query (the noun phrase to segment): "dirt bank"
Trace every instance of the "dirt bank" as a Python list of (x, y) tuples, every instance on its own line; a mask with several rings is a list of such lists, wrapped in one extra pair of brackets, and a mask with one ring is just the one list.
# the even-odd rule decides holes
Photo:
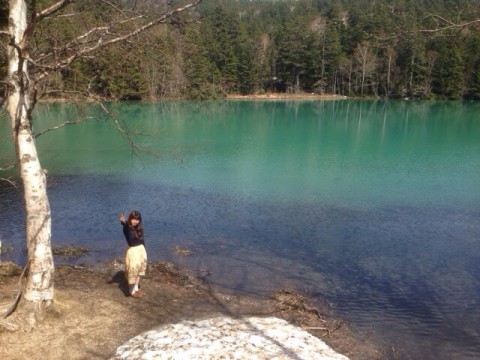
[(383, 359), (382, 353), (370, 343), (366, 334), (356, 334), (342, 321), (326, 315), (329, 311), (326, 307), (301, 295), (280, 290), (265, 299), (231, 295), (218, 290), (209, 285), (207, 281), (194, 275), (187, 270), (177, 268), (170, 263), (159, 263), (149, 264), (148, 274), (142, 284), (143, 297), (138, 299), (127, 296), (122, 264), (116, 260), (110, 264), (100, 267), (74, 266), (60, 266), (56, 268), (56, 299), (53, 308), (34, 318), (26, 312), (21, 304), (15, 312), (4, 320), (3, 315), (16, 296), (20, 275), (0, 276), (0, 358), (5, 360), (24, 359), (108, 359), (119, 345), (136, 335), (159, 325), (186, 319), (190, 320), (225, 315), (229, 316), (250, 315), (279, 317), (305, 329), (322, 339), (334, 349), (352, 359)]

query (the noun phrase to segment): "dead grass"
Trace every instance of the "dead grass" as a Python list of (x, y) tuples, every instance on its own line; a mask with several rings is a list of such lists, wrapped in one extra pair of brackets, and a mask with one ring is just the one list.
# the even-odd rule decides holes
[(64, 258), (78, 258), (88, 253), (89, 251), (87, 247), (80, 245), (66, 245), (68, 246), (60, 247), (53, 247), (52, 250), (53, 255), (58, 256)]
[[(383, 359), (381, 352), (364, 337), (355, 334), (345, 322), (327, 315), (328, 308), (302, 295), (284, 291), (275, 292), (269, 299), (252, 298), (225, 293), (211, 286), (207, 281), (169, 263), (149, 263), (148, 273), (142, 284), (143, 298), (137, 299), (127, 296), (128, 290), (125, 282), (122, 263), (118, 259), (107, 266), (101, 267), (61, 266), (56, 268), (55, 287), (56, 300), (53, 307), (41, 313), (30, 313), (21, 302), (16, 312), (5, 319), (0, 320), (0, 359), (10, 360), (23, 359), (107, 359), (113, 355), (118, 346), (139, 333), (161, 325), (186, 319), (192, 320), (216, 316), (277, 316), (305, 329), (314, 335), (321, 338), (334, 349), (354, 359)], [(18, 275), (0, 278), (0, 313), (14, 301), (18, 284)]]

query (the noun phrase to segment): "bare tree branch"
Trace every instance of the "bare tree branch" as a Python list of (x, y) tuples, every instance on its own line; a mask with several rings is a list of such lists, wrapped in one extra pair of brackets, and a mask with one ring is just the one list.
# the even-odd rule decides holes
[(433, 14), (431, 14), (426, 17), (426, 19), (431, 18), (435, 19), (441, 23), (445, 23), (447, 25), (439, 27), (438, 27), (434, 29), (421, 29), (420, 32), (428, 33), (432, 33), (445, 31), (450, 29), (461, 28), (459, 29), (464, 28), (477, 23), (480, 23), (480, 19), (476, 19), (468, 22), (459, 23), (455, 23), (439, 15)]
[(70, 121), (68, 120), (58, 125), (41, 131), (35, 134), (34, 137), (37, 138), (44, 134), (48, 132), (53, 131), (68, 125), (71, 125), (83, 122), (94, 119), (95, 118), (89, 117), (85, 118), (83, 118), (78, 120), (74, 120)]
[[(86, 31), (76, 37), (68, 43), (62, 46), (54, 46), (47, 52), (33, 58), (22, 51), (40, 20), (49, 17), (63, 9), (68, 5), (75, 3), (75, 0), (61, 0), (40, 11), (35, 11), (36, 0), (33, 0), (30, 23), (21, 40), (16, 47), (22, 58), (29, 62), (38, 72), (32, 79), (33, 89), (41, 81), (47, 77), (49, 73), (67, 68), (77, 59), (86, 58), (102, 48), (121, 42), (127, 41), (143, 32), (147, 32), (156, 25), (167, 22), (171, 19), (178, 23), (177, 15), (198, 5), (203, 0), (193, 0), (189, 3), (167, 11), (152, 20), (143, 24), (137, 23), (146, 19), (144, 15), (135, 13), (131, 10), (124, 11), (109, 0), (101, 0), (101, 2), (111, 7), (121, 15), (122, 19), (118, 19), (106, 25), (89, 28), (88, 24), (84, 18)], [(98, 97), (93, 96), (98, 102), (103, 110), (113, 122), (118, 132), (127, 140), (136, 156), (140, 158), (139, 153), (146, 153), (158, 157), (158, 153), (140, 145), (136, 142), (134, 136), (139, 136), (125, 128)], [(36, 139), (46, 133), (90, 119), (68, 120), (58, 125), (41, 131), (34, 135)], [(116, 27), (127, 23), (131, 23), (130, 29), (122, 33), (116, 33)], [(79, 14), (69, 13), (68, 17), (78, 16)], [(10, 35), (5, 31), (0, 31), (0, 35)], [(93, 97), (88, 89), (86, 96)], [(172, 2), (170, 0), (167, 5), (171, 6)]]
[(13, 164), (12, 165), (8, 165), (7, 167), (0, 168), (0, 171), (6, 171), (12, 169), (17, 165)]
[(38, 12), (36, 16), (40, 19), (48, 16), (58, 11), (67, 5), (71, 3), (75, 2), (75, 0), (60, 0), (42, 11)]
[(106, 0), (100, 0), (104, 3), (110, 6), (116, 10), (118, 12), (122, 14), (125, 18), (129, 19), (129, 18), (122, 9), (119, 8), (110, 2)]
[[(113, 26), (130, 22), (134, 23), (137, 20), (141, 20), (145, 16), (139, 15), (133, 17), (129, 17), (120, 9), (106, 0), (102, 0), (102, 2), (112, 7), (123, 15), (124, 19), (122, 21), (114, 22), (106, 26), (100, 26), (92, 28), (87, 31), (60, 48), (53, 48), (50, 52), (41, 54), (34, 59), (29, 57), (28, 60), (35, 68), (43, 70), (36, 77), (37, 82), (41, 81), (48, 75), (50, 71), (58, 71), (66, 68), (77, 59), (82, 58), (104, 47), (124, 41), (136, 36), (141, 33), (146, 31), (158, 24), (165, 23), (170, 19), (175, 19), (176, 15), (186, 11), (198, 5), (203, 0), (195, 0), (183, 6), (168, 11), (143, 25), (139, 25), (133, 29), (123, 34), (116, 34), (112, 32)], [(57, 3), (58, 7), (52, 8), (47, 14), (51, 14), (60, 9), (67, 4), (75, 1), (61, 1)], [(49, 57), (54, 59), (49, 64), (45, 63)]]
[(130, 38), (135, 36), (144, 31), (149, 29), (154, 26), (164, 22), (175, 15), (193, 7), (199, 4), (202, 0), (196, 0), (188, 4), (183, 7), (177, 8), (168, 12), (144, 25), (124, 35), (116, 37), (104, 42), (100, 38), (96, 45), (90, 48), (87, 48), (79, 52), (78, 56), (73, 56), (65, 60), (65, 64), (69, 64), (77, 57), (94, 51), (101, 47), (113, 44)]
[(11, 180), (9, 179), (11, 178), (0, 178), (0, 181), (3, 181), (8, 183), (14, 187), (14, 188), (18, 188), (18, 187), (15, 181)]
[(31, 5), (32, 11), (31, 18), (26, 30), (23, 35), (22, 39), (19, 43), (19, 48), (24, 49), (25, 45), (28, 41), (29, 38), (33, 33), (36, 26), (41, 19), (46, 17), (58, 11), (70, 3), (72, 3), (76, 0), (62, 0), (55, 3), (50, 6), (42, 11), (38, 12), (35, 11), (36, 7), (36, 2), (37, 1), (33, 0)]
[(132, 150), (133, 154), (139, 158), (143, 163), (143, 160), (140, 155), (140, 153), (145, 153), (155, 157), (160, 157), (160, 154), (154, 151), (150, 148), (145, 147), (138, 144), (133, 137), (131, 132), (127, 130), (123, 127), (115, 116), (108, 110), (103, 102), (99, 100), (99, 104), (102, 109), (113, 122), (117, 130), (121, 135), (124, 138), (128, 141)]

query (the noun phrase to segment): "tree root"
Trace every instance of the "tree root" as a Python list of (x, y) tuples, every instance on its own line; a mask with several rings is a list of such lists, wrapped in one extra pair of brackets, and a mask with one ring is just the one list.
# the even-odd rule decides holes
[(7, 309), (3, 316), (4, 320), (6, 318), (14, 312), (17, 307), (23, 292), (22, 280), (26, 272), (29, 267), (30, 261), (28, 261), (23, 270), (19, 280), (18, 287), (18, 291), (14, 301), (11, 306)]

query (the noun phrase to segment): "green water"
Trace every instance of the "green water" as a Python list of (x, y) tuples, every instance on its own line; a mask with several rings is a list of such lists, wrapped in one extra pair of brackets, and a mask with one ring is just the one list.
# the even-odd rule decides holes
[[(149, 260), (168, 260), (196, 269), (211, 269), (210, 281), (228, 289), (262, 295), (286, 284), (326, 297), (338, 314), (366, 331), (373, 329), (379, 343), (393, 345), (405, 359), (474, 359), (480, 356), (480, 329), (477, 320), (480, 314), (480, 104), (475, 102), (343, 101), (261, 101), (129, 103), (109, 104), (110, 111), (132, 138), (125, 138), (110, 118), (94, 105), (40, 105), (35, 113), (35, 130), (39, 132), (67, 121), (86, 119), (81, 123), (45, 133), (36, 140), (43, 167), (48, 170), (54, 244), (81, 243), (92, 249), (92, 254), (80, 261), (92, 262), (123, 255), (123, 244), (117, 218), (119, 212), (140, 208), (144, 217)], [(19, 192), (2, 183), (0, 190), (0, 217), (15, 215), (14, 221), (0, 223), (0, 239), (23, 242), (22, 201)], [(0, 124), (0, 160), (3, 164), (13, 158), (9, 127), (4, 120)], [(179, 260), (172, 249), (177, 245), (191, 249), (195, 255)], [(132, 153), (132, 145), (146, 148), (155, 155)], [(19, 262), (25, 261), (23, 252), (9, 255)]]
[[(258, 198), (290, 201), (309, 200), (348, 205), (370, 206), (385, 203), (408, 204), (431, 203), (476, 205), (479, 199), (480, 177), (479, 157), (480, 145), (479, 105), (475, 103), (449, 102), (428, 103), (424, 102), (339, 101), (321, 102), (238, 102), (206, 103), (170, 102), (155, 105), (137, 104), (111, 105), (112, 110), (126, 130), (146, 135), (135, 136), (134, 141), (161, 154), (161, 159), (143, 156), (143, 163), (132, 157), (128, 141), (122, 138), (108, 119), (104, 122), (92, 121), (67, 127), (42, 135), (38, 140), (44, 166), (53, 174), (130, 173), (132, 165), (136, 170), (133, 176), (148, 177), (152, 180)], [(68, 105), (42, 106), (37, 112), (41, 129), (66, 120), (99, 113), (87, 108), (77, 115)]]

